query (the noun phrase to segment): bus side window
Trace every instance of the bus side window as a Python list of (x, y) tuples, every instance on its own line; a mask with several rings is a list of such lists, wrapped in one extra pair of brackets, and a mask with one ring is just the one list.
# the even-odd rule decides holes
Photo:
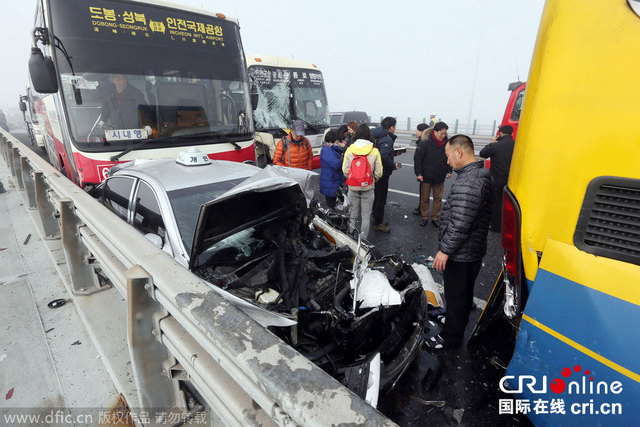
[(121, 218), (126, 221), (128, 220), (129, 199), (133, 185), (133, 179), (124, 177), (114, 177), (109, 179), (105, 182), (103, 196), (105, 204), (109, 209)]
[(519, 121), (522, 109), (524, 96), (525, 94), (525, 90), (522, 90), (518, 95), (515, 102), (514, 103), (513, 110), (511, 116), (511, 121)]

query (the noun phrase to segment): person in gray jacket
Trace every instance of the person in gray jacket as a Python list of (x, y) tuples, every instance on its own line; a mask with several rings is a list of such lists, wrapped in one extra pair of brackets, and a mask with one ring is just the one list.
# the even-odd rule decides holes
[(489, 171), (484, 168), (483, 161), (476, 161), (472, 140), (467, 135), (456, 135), (450, 139), (446, 146), (447, 161), (457, 174), (457, 178), (451, 189), (443, 208), (439, 227), (438, 252), (432, 264), (437, 271), (443, 271), (446, 312), (446, 321), (442, 333), (424, 342), (430, 350), (438, 350), (446, 347), (455, 348), (462, 342), (464, 333), (473, 302), (473, 292), (476, 278), (481, 267), (481, 262), (487, 248), (487, 238), (491, 214), (492, 179)]

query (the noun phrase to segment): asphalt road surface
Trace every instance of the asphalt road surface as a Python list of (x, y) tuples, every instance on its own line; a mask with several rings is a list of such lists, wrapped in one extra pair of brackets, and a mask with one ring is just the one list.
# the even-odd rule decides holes
[[(526, 418), (498, 414), (499, 399), (508, 397), (499, 391), (498, 383), (510, 358), (508, 332), (498, 332), (492, 336), (478, 340), (472, 346), (432, 353), (422, 350), (414, 362), (393, 389), (380, 395), (378, 409), (401, 426), (453, 426), (462, 425), (485, 426), (530, 425)], [(413, 169), (413, 145), (410, 140), (399, 138), (395, 143), (410, 146), (408, 152), (395, 158), (404, 166), (392, 174), (385, 217), (391, 229), (390, 233), (377, 232), (371, 228), (369, 239), (383, 254), (399, 254), (404, 261), (425, 263), (427, 258), (437, 253), (437, 228), (430, 224), (424, 227), (419, 226), (420, 218), (412, 213), (418, 205), (418, 186)], [(476, 303), (479, 307), (472, 311), (466, 333), (468, 338), (475, 324), (499, 274), (502, 256), (499, 233), (489, 231), (487, 252), (475, 288)], [(28, 138), (23, 128), (11, 129), (13, 135), (30, 147)], [(431, 336), (439, 331), (439, 325), (433, 324), (426, 327), (425, 336)], [(445, 200), (455, 179), (455, 175), (445, 183)], [(442, 283), (442, 274), (433, 271), (435, 282)], [(475, 143), (481, 148), (488, 140), (480, 140)], [(33, 150), (46, 157), (40, 149)]]
[[(394, 389), (380, 396), (378, 409), (397, 423), (404, 426), (448, 426), (453, 425), (498, 426), (529, 425), (528, 419), (498, 414), (499, 399), (508, 397), (499, 391), (498, 383), (510, 358), (509, 330), (497, 332), (490, 337), (483, 337), (472, 346), (432, 353), (423, 350)], [(407, 153), (395, 158), (404, 165), (391, 176), (385, 218), (391, 229), (391, 233), (383, 233), (370, 229), (369, 240), (383, 253), (398, 253), (406, 261), (424, 263), (429, 256), (434, 257), (437, 252), (437, 228), (430, 224), (424, 227), (419, 226), (420, 216), (413, 215), (413, 211), (419, 204), (418, 186), (413, 169), (413, 143), (399, 138), (396, 142), (410, 147)], [(500, 273), (503, 254), (500, 234), (489, 230), (487, 250), (475, 287), (475, 300), (478, 307), (471, 312), (466, 334), (467, 340), (486, 302)], [(455, 179), (455, 174), (445, 182), (445, 200)], [(424, 334), (430, 336), (438, 332), (440, 327), (431, 325)], [(489, 140), (474, 141), (477, 153)], [(436, 282), (443, 283), (442, 273), (431, 272)]]

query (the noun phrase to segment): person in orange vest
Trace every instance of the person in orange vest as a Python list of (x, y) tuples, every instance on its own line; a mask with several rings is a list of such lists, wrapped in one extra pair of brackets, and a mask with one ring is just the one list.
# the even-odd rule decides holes
[(310, 170), (312, 169), (313, 153), (309, 140), (305, 136), (305, 129), (303, 120), (294, 120), (289, 134), (280, 140), (277, 145), (273, 158), (273, 165), (285, 166)]

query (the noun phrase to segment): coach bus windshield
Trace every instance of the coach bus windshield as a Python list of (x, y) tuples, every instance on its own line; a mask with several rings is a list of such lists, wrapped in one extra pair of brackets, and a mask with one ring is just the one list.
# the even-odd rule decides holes
[(141, 139), (158, 139), (152, 147), (194, 144), (196, 140), (201, 143), (231, 141), (250, 138), (253, 131), (245, 62), (238, 27), (235, 23), (210, 16), (145, 4), (113, 0), (50, 0), (51, 25), (56, 49), (55, 59), (60, 76), (66, 112), (72, 138), (77, 146), (88, 151), (114, 150), (135, 144)]
[(258, 103), (254, 115), (256, 130), (265, 130), (290, 127), (291, 121), (295, 119), (302, 119), (308, 127), (320, 128), (329, 126), (329, 112), (322, 74), (319, 70), (262, 66), (254, 66), (249, 67), (249, 75), (258, 92)]

